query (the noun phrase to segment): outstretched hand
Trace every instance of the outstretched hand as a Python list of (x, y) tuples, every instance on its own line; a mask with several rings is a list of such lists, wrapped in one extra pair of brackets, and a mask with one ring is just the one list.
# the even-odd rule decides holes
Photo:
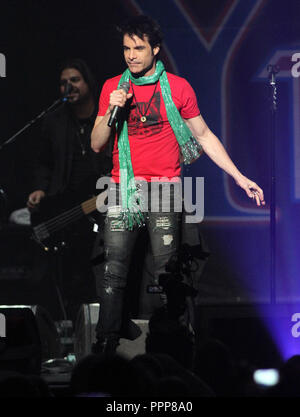
[(249, 198), (253, 199), (256, 203), (257, 206), (265, 205), (264, 195), (263, 191), (256, 183), (249, 179), (243, 176), (240, 179), (236, 180), (237, 185), (238, 185), (243, 189), (244, 189)]

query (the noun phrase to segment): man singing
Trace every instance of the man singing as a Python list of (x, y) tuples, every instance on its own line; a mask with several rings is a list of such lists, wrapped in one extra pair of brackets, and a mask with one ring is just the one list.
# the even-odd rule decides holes
[[(109, 140), (112, 130), (108, 125), (114, 106), (123, 108), (115, 128), (116, 139), (114, 144), (112, 177), (110, 189), (120, 191), (117, 203), (108, 207), (104, 234), (106, 262), (101, 292), (99, 321), (97, 327), (97, 341), (94, 351), (110, 352), (115, 350), (118, 344), (122, 322), (122, 315), (124, 292), (132, 250), (140, 225), (145, 224), (149, 234), (157, 280), (161, 273), (165, 273), (165, 266), (171, 256), (177, 252), (180, 242), (181, 213), (174, 209), (176, 197), (173, 191), (173, 203), (166, 213), (162, 196), (156, 195), (158, 201), (150, 201), (146, 212), (142, 210), (143, 200), (138, 197), (141, 186), (140, 178), (147, 182), (150, 200), (152, 184), (159, 182), (168, 182), (175, 183), (180, 181), (180, 162), (191, 163), (204, 151), (220, 168), (233, 177), (236, 182), (258, 206), (265, 204), (262, 189), (255, 183), (244, 176), (233, 163), (220, 141), (210, 130), (201, 116), (194, 91), (185, 79), (166, 72), (163, 64), (158, 58), (162, 41), (161, 31), (157, 23), (147, 16), (138, 16), (129, 21), (120, 28), (123, 38), (124, 57), (128, 68), (123, 74), (107, 80), (102, 89), (99, 104), (99, 110), (92, 133), (92, 149), (96, 152), (100, 152)], [(159, 211), (150, 209), (159, 202)]]

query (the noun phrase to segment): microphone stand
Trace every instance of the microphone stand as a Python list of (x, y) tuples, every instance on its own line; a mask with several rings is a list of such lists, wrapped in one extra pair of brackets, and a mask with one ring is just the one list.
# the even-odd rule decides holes
[[(33, 125), (41, 119), (51, 110), (56, 106), (59, 104), (61, 104), (65, 103), (68, 99), (68, 97), (66, 93), (65, 93), (63, 97), (58, 99), (50, 106), (29, 122), (12, 136), (7, 140), (4, 143), (0, 144), (0, 152), (8, 145), (13, 143), (17, 138), (20, 135), (25, 131), (31, 126)], [(4, 190), (3, 191), (0, 184), (0, 197), (5, 197), (5, 202), (7, 206), (7, 199)]]
[(269, 76), (269, 83), (271, 87), (272, 94), (271, 115), (271, 187), (270, 210), (270, 296), (271, 304), (276, 304), (276, 236), (276, 181), (275, 170), (276, 154), (275, 150), (276, 142), (276, 122), (277, 100), (276, 74), (279, 72), (279, 67), (275, 65), (268, 65), (267, 69)]
[(45, 110), (43, 111), (37, 116), (29, 122), (22, 128), (11, 137), (2, 144), (0, 146), (0, 152), (6, 146), (14, 142), (20, 134), (27, 130), (29, 127), (33, 125), (41, 119), (51, 110), (57, 105), (60, 103), (61, 104), (62, 104), (68, 100), (68, 96), (63, 96), (63, 97), (57, 100), (50, 106)]

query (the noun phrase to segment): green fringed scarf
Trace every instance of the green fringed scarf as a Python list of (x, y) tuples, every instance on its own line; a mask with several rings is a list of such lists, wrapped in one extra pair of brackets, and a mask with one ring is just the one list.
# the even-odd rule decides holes
[[(157, 60), (155, 74), (134, 79), (129, 69), (125, 70), (119, 82), (118, 87), (123, 83), (131, 81), (134, 85), (141, 85), (154, 84), (159, 80), (163, 99), (166, 109), (168, 120), (179, 144), (184, 164), (189, 164), (200, 156), (202, 152), (202, 147), (196, 140), (187, 126), (181, 117), (172, 99), (170, 86), (168, 81), (166, 72), (163, 63)], [(139, 226), (144, 225), (144, 218), (142, 202), (136, 187), (132, 165), (130, 149), (128, 137), (128, 130), (127, 121), (123, 120), (121, 125), (117, 125), (120, 174), (120, 180), (122, 207), (121, 219), (127, 229), (132, 230), (135, 224)]]

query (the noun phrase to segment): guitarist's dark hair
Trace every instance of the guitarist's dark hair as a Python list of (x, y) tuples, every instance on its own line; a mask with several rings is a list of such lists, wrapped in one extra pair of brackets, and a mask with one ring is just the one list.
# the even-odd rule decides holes
[(60, 76), (63, 70), (69, 68), (74, 68), (78, 70), (81, 74), (83, 78), (88, 85), (90, 90), (92, 93), (95, 100), (97, 101), (97, 94), (96, 81), (92, 72), (88, 66), (86, 62), (81, 59), (77, 58), (72, 58), (74, 59), (69, 59), (62, 62), (59, 66), (59, 76)]

